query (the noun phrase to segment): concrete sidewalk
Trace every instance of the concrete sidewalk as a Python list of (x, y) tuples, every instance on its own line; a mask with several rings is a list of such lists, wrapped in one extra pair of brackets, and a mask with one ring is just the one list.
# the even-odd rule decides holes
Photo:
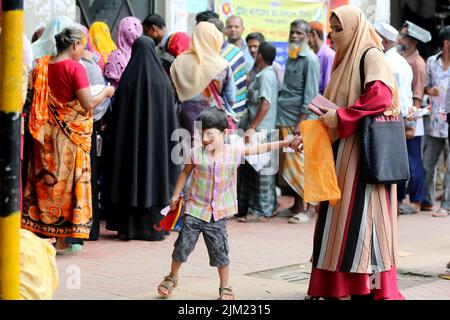
[[(228, 228), (230, 245), (231, 281), (237, 299), (259, 300), (264, 299), (303, 299), (307, 292), (314, 223), (299, 225), (287, 224), (288, 217), (278, 216), (265, 223), (240, 223), (235, 220), (229, 220)], [(101, 240), (94, 242), (87, 242), (82, 252), (75, 256), (58, 256), (57, 260), (60, 276), (60, 286), (55, 298), (63, 300), (86, 299), (160, 299), (156, 291), (156, 287), (169, 270), (173, 245), (178, 233), (173, 232), (165, 241), (159, 242), (129, 241), (123, 242), (115, 239), (115, 233), (102, 230)], [(450, 218), (433, 218), (429, 212), (411, 216), (399, 216), (399, 248), (400, 252), (399, 275), (399, 286), (406, 299), (441, 299), (450, 300), (450, 281), (438, 279), (438, 273), (445, 271), (445, 267), (450, 258)], [(196, 249), (182, 269), (179, 288), (175, 289), (171, 299), (217, 299), (219, 282), (216, 269), (210, 267), (207, 251), (201, 238)], [(283, 202), (288, 204), (290, 200), (284, 197)], [(80, 276), (79, 289), (77, 284), (78, 275)]]

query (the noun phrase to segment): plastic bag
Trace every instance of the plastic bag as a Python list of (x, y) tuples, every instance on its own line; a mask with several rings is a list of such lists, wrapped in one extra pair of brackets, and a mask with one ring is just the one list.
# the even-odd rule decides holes
[(338, 186), (335, 170), (335, 166), (331, 142), (326, 128), (321, 124), (320, 120), (309, 120), (301, 122), (301, 132), (303, 140), (304, 164), (304, 202), (309, 203), (329, 201), (331, 205), (335, 205), (341, 198), (341, 192)]

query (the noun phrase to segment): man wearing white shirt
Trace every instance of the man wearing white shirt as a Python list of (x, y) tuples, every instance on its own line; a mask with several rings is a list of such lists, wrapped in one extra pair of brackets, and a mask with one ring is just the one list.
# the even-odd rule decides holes
[(385, 56), (397, 82), (399, 92), (401, 111), (403, 117), (408, 117), (410, 110), (413, 105), (413, 97), (412, 88), (413, 74), (411, 66), (407, 62), (398, 52), (396, 46), (397, 42), (398, 32), (394, 27), (386, 23), (382, 23), (376, 26), (376, 30), (382, 39), (384, 48)]

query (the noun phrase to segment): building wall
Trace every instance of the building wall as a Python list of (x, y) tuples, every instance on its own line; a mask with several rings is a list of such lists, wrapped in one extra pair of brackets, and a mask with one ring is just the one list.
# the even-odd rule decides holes
[(362, 9), (369, 21), (373, 23), (379, 22), (383, 22), (390, 23), (390, 4), (391, 0), (350, 0), (350, 4), (357, 6)]
[(76, 16), (76, 0), (25, 0), (24, 3), (24, 30), (29, 40), (35, 31), (39, 28), (44, 26), (52, 19), (60, 15), (64, 15), (74, 20), (75, 20)]

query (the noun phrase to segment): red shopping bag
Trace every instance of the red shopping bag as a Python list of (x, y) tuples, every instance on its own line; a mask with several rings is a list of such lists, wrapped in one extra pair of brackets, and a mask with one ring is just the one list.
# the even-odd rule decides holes
[(164, 230), (169, 231), (179, 231), (181, 228), (181, 221), (183, 209), (183, 196), (180, 196), (178, 200), (176, 208), (174, 210), (170, 210), (160, 222), (158, 226), (154, 226), (156, 230), (160, 231), (164, 229)]

